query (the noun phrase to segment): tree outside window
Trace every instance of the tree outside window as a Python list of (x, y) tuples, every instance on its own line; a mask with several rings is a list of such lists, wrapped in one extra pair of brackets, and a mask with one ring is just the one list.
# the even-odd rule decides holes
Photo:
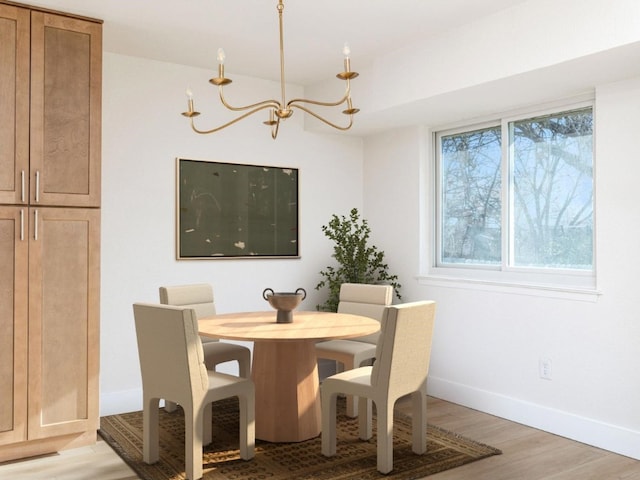
[[(593, 125), (592, 107), (576, 110), (502, 123), (487, 127), (449, 134), (445, 132), (437, 135), (439, 184), (438, 207), (438, 266), (460, 266), (589, 270), (593, 269)], [(508, 148), (504, 148), (503, 139), (507, 142)]]

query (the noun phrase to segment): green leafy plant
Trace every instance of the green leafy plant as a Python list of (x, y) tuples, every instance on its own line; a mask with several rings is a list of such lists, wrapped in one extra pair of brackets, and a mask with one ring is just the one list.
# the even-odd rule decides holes
[(328, 286), (329, 296), (325, 303), (317, 306), (317, 310), (328, 311), (336, 311), (338, 306), (340, 287), (342, 283), (389, 284), (393, 286), (397, 298), (402, 299), (399, 291), (401, 286), (397, 281), (397, 275), (391, 275), (388, 271), (388, 266), (384, 261), (384, 252), (378, 250), (376, 246), (368, 245), (371, 230), (366, 220), (361, 218), (357, 208), (352, 208), (349, 217), (333, 215), (328, 224), (321, 227), (324, 234), (335, 243), (332, 257), (337, 261), (338, 266), (329, 266), (319, 274), (324, 278), (316, 285), (316, 291)]

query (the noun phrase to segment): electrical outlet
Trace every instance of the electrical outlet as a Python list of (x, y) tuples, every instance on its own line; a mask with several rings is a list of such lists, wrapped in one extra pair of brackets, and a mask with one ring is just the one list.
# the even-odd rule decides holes
[(539, 375), (541, 379), (552, 380), (552, 362), (551, 358), (545, 357), (539, 357)]

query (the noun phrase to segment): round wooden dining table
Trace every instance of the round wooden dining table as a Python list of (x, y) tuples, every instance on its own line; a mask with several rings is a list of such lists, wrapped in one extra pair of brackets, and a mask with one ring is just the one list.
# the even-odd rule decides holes
[(292, 323), (276, 323), (277, 311), (272, 311), (235, 313), (203, 317), (199, 320), (199, 334), (208, 337), (254, 342), (252, 368), (252, 376), (256, 390), (256, 438), (272, 442), (299, 442), (318, 436), (321, 431), (321, 415), (317, 361), (315, 350), (315, 343), (322, 340), (357, 337), (377, 332), (381, 323), (368, 317), (342, 313), (307, 311), (294, 311)]

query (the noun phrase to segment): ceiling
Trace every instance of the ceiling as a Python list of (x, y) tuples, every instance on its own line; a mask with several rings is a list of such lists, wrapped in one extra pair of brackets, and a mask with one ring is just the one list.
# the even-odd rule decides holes
[[(216, 69), (216, 54), (218, 47), (224, 47), (226, 54), (226, 72), (229, 77), (237, 74), (279, 80), (277, 0), (110, 0), (36, 0), (27, 2), (34, 5), (104, 20), (104, 49), (110, 52), (212, 69)], [(352, 70), (361, 69), (371, 64), (374, 58), (428, 36), (472, 22), (479, 17), (489, 15), (527, 1), (521, 0), (285, 0), (284, 18), (285, 68), (287, 82), (306, 85), (329, 78), (342, 69), (342, 48), (346, 40), (351, 45)]]

